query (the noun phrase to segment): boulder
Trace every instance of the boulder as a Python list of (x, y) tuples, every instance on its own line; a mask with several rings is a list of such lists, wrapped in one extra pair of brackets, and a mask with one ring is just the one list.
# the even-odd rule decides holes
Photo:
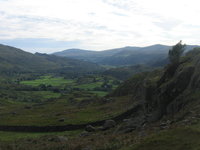
[(95, 127), (94, 127), (91, 125), (87, 125), (85, 129), (86, 131), (91, 132), (95, 132), (96, 131)]
[(106, 130), (112, 128), (116, 126), (116, 122), (113, 120), (106, 120), (103, 126), (103, 129)]

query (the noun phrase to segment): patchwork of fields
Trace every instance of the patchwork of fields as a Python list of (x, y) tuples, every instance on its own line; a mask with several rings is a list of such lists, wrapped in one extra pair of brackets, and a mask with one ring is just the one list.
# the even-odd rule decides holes
[[(18, 86), (22, 86), (21, 90), (14, 90), (13, 93), (6, 97), (5, 96), (6, 102), (0, 107), (1, 119), (0, 125), (38, 125), (42, 126), (51, 125), (56, 125), (77, 124), (86, 123), (110, 118), (119, 114), (125, 111), (131, 106), (128, 105), (132, 103), (129, 97), (125, 97), (109, 99), (103, 97), (110, 92), (118, 86), (119, 82), (112, 78), (99, 76), (88, 76), (80, 78), (72, 79), (66, 79), (62, 77), (53, 76), (47, 75), (49, 76), (40, 76), (35, 79), (29, 80), (22, 80)], [(2, 94), (6, 95), (6, 93)]]

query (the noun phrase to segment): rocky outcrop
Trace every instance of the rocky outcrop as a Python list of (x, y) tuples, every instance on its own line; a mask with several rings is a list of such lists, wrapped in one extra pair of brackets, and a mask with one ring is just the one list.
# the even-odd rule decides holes
[[(176, 98), (182, 94), (187, 88), (189, 84), (195, 68), (192, 66), (188, 66), (190, 67), (182, 68), (178, 68), (182, 70), (179, 71), (178, 69), (174, 77), (169, 81), (166, 83), (164, 82), (158, 89), (158, 98), (159, 96), (158, 106), (160, 110), (161, 116), (167, 114), (167, 108), (169, 113), (170, 108), (172, 108), (174, 109), (170, 111), (175, 113), (179, 111), (179, 109), (178, 104), (179, 106), (181, 102), (176, 100)], [(171, 107), (173, 105), (178, 107)]]
[(186, 104), (190, 102), (191, 101), (185, 97), (188, 97), (195, 90), (196, 90), (199, 85), (200, 81), (200, 70), (198, 69), (200, 66), (200, 55), (196, 56), (194, 56), (190, 54), (191, 55), (186, 55), (180, 63), (176, 64), (171, 64), (166, 67), (164, 72), (160, 79), (157, 82), (155, 87), (155, 82), (154, 84), (150, 84), (146, 86), (145, 97), (145, 113), (149, 115), (148, 121), (149, 119), (150, 123), (151, 121), (155, 121), (161, 118), (165, 115), (173, 115), (183, 108)]
[(146, 117), (141, 115), (138, 115), (138, 116), (127, 119), (124, 119), (124, 122), (122, 124), (117, 130), (118, 133), (126, 133), (131, 132), (135, 130), (139, 130), (144, 126), (145, 126), (146, 121)]
[(114, 96), (129, 95), (132, 93), (132, 99), (140, 105), (140, 109), (136, 111), (117, 128), (116, 132), (121, 133), (125, 133), (130, 132), (134, 130), (143, 130), (148, 124), (152, 122), (161, 121), (161, 124), (159, 125), (160, 129), (166, 129), (170, 127), (172, 121), (165, 121), (165, 118), (171, 119), (171, 116), (175, 116), (179, 114), (180, 110), (184, 110), (188, 106), (195, 100), (198, 101), (200, 98), (200, 96), (194, 98), (194, 93), (200, 89), (200, 50), (194, 52), (192, 51), (187, 54), (182, 58), (179, 63), (173, 64), (169, 64), (167, 67), (160, 71), (156, 71), (148, 73), (142, 73), (134, 76), (123, 84), (114, 92)]

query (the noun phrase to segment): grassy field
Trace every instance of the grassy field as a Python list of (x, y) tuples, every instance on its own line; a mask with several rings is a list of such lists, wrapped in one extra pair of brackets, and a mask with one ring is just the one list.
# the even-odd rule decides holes
[[(4, 99), (8, 101), (17, 102), (17, 101), (20, 102), (34, 102), (32, 103), (37, 102), (35, 103), (40, 102), (46, 101), (50, 99), (56, 99), (60, 97), (61, 95), (61, 93), (56, 93), (52, 91), (14, 91), (10, 92), (4, 91), (0, 91), (0, 95), (4, 95), (5, 98)], [(4, 98), (0, 98), (0, 101), (4, 100), (2, 99)]]
[(108, 93), (109, 92), (99, 91), (90, 91), (95, 94), (96, 94), (101, 97), (103, 97), (107, 95)]
[[(96, 77), (96, 81), (94, 82), (90, 81), (93, 79), (92, 76), (90, 80), (90, 77), (88, 82), (87, 83), (88, 78), (82, 79), (83, 81), (86, 80), (86, 82), (80, 83), (77, 82), (76, 79), (72, 80), (73, 79), (65, 79), (62, 77), (43, 76), (42, 76), (38, 78), (39, 79), (25, 81), (21, 81), (20, 83), (26, 85), (33, 86), (35, 87), (40, 85), (43, 84), (47, 86), (49, 85), (54, 86), (61, 88), (65, 87), (66, 88), (78, 89), (86, 91), (90, 91), (92, 93), (96, 94), (101, 97), (102, 97), (108, 94), (110, 92), (106, 91), (97, 90), (94, 88), (101, 88), (103, 83), (104, 83), (103, 78), (104, 77)], [(106, 82), (111, 85), (112, 85), (112, 87), (111, 90), (115, 89), (117, 86), (118, 85), (113, 85), (112, 84), (113, 80), (114, 79), (110, 79)], [(50, 96), (48, 97), (58, 97), (49, 92)]]
[[(123, 112), (127, 110), (130, 106), (131, 102), (129, 97), (120, 97), (122, 98), (117, 98), (115, 99), (110, 103), (101, 104), (97, 102), (89, 104), (84, 104), (84, 102), (78, 102), (72, 103), (66, 98), (59, 99), (55, 101), (52, 101), (39, 104), (26, 104), (28, 103), (8, 104), (0, 107), (1, 120), (0, 125), (41, 125), (39, 126), (46, 125), (56, 125), (75, 124), (86, 123), (95, 121), (99, 120), (108, 119), (112, 116), (114, 116)], [(64, 120), (63, 122), (58, 121), (61, 119), (65, 119)], [(93, 99), (91, 97), (91, 103)]]
[(87, 89), (91, 90), (96, 87), (100, 87), (101, 86), (103, 82), (96, 82), (94, 83), (89, 83), (77, 85), (73, 86), (76, 88), (84, 89), (88, 90)]
[[(73, 80), (69, 79), (65, 79), (61, 77), (45, 76), (39, 76), (38, 79), (26, 81), (21, 81), (22, 88), (19, 90), (14, 90), (11, 92), (7, 90), (1, 92), (0, 94), (4, 96), (5, 103), (0, 106), (0, 118), (1, 120), (0, 125), (38, 125), (42, 126), (49, 125), (56, 125), (75, 124), (86, 123), (95, 121), (99, 120), (108, 119), (127, 110), (132, 102), (131, 102), (129, 97), (125, 97), (115, 98), (110, 102), (104, 102), (100, 101), (112, 88), (107, 91), (102, 90), (106, 80), (107, 84), (113, 85), (113, 79), (103, 77), (99, 76), (90, 76), (79, 78)], [(49, 85), (53, 86), (49, 88), (45, 87), (44, 89), (39, 86), (41, 84)], [(2, 100), (0, 102), (3, 102), (3, 98), (0, 98)], [(113, 87), (117, 87), (114, 84)], [(56, 91), (53, 91), (55, 87)], [(63, 120), (65, 121), (58, 121)]]
[(74, 80), (68, 79), (64, 79), (63, 77), (59, 77), (45, 76), (41, 76), (39, 79), (27, 81), (21, 81), (21, 85), (22, 84), (33, 86), (38, 86), (42, 84), (46, 85), (57, 86), (61, 86), (66, 84), (70, 84), (74, 82)]
[(60, 93), (56, 93), (51, 91), (32, 91), (30, 92), (34, 95), (38, 95), (36, 96), (46, 99), (51, 99), (58, 98), (62, 95)]

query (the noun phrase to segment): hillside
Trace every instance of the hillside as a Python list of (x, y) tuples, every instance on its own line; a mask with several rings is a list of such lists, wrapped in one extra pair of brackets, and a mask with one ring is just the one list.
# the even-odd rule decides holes
[(9, 72), (14, 71), (12, 72), (29, 71), (40, 71), (44, 69), (56, 68), (57, 66), (57, 65), (51, 62), (50, 62), (39, 56), (36, 56), (32, 54), (13, 47), (2, 45), (0, 45), (0, 68), (1, 72)]
[(119, 67), (108, 69), (102, 73), (104, 74), (102, 75), (106, 75), (114, 77), (121, 80), (126, 80), (131, 77), (135, 74), (142, 72), (144, 72), (149, 71), (154, 69), (156, 68), (145, 65), (134, 65), (130, 66), (127, 66)]
[(169, 46), (161, 45), (155, 45), (151, 46), (145, 47), (132, 51), (133, 50), (123, 51), (122, 51), (110, 57), (105, 58), (100, 62), (103, 64), (119, 66), (122, 65), (127, 65), (144, 64), (153, 63), (157, 61), (165, 59), (168, 53), (168, 51), (170, 48)]
[(113, 97), (127, 96), (128, 95), (132, 97), (132, 101), (142, 107), (138, 111), (133, 113), (132, 117), (126, 118), (124, 122), (117, 128), (117, 133), (127, 133), (132, 132), (134, 136), (128, 138), (140, 140), (131, 142), (124, 147), (122, 143), (120, 150), (151, 150), (155, 149), (159, 150), (166, 149), (166, 150), (171, 149), (177, 150), (181, 149), (194, 150), (199, 148), (199, 131), (200, 123), (199, 119), (200, 109), (200, 96), (199, 92), (200, 70), (199, 71), (200, 63), (200, 48), (196, 48), (188, 53), (182, 58), (178, 64), (169, 64), (162, 70), (158, 70), (151, 72), (141, 73), (134, 76), (119, 86), (110, 96)]
[[(127, 47), (109, 50), (99, 51), (92, 51), (77, 49), (72, 49), (66, 50), (59, 52), (53, 54), (55, 55), (65, 57), (73, 58), (81, 60), (86, 60), (91, 62), (95, 62), (99, 64), (115, 66), (134, 65), (139, 64), (143, 64), (154, 65), (160, 62), (163, 65), (161, 66), (166, 65), (167, 61), (165, 61), (167, 57), (168, 53), (168, 50), (172, 47), (170, 46), (169, 46), (157, 44), (158, 45), (154, 45), (145, 47)], [(186, 49), (187, 49), (187, 51), (192, 49), (197, 46), (188, 45)]]
[[(199, 148), (200, 140), (200, 94), (199, 90), (200, 74), (200, 48), (196, 48), (183, 55), (177, 63), (170, 63), (163, 68), (151, 71), (147, 66), (140, 65), (117, 68), (111, 70), (107, 70), (109, 76), (104, 76), (95, 74), (69, 79), (59, 76), (50, 74), (36, 76), (33, 78), (23, 78), (21, 80), (10, 82), (2, 82), (0, 89), (1, 102), (0, 147), (1, 149), (10, 150), (14, 149), (18, 150), (31, 148), (35, 150), (35, 145), (39, 150), (54, 149), (61, 149), (82, 150), (86, 149), (93, 150), (164, 150), (180, 150), (184, 149), (189, 150), (195, 150)], [(69, 58), (62, 58), (52, 55), (38, 54), (33, 55), (61, 66), (67, 66), (65, 61)], [(138, 73), (123, 82), (122, 83), (109, 75), (118, 74), (119, 70), (125, 74), (129, 75), (130, 68), (139, 72), (145, 68), (147, 72)], [(78, 66), (72, 59), (72, 62), (68, 61), (68, 66)], [(36, 133), (21, 133), (27, 131)], [(126, 77), (121, 74), (120, 77)]]
[(138, 47), (123, 47), (125, 48), (120, 48), (108, 50), (98, 51), (87, 50), (77, 49), (70, 49), (54, 53), (52, 54), (58, 56), (73, 58), (76, 59), (89, 61), (98, 63), (102, 61), (102, 59), (113, 56), (114, 55), (118, 53), (119, 52), (123, 51), (127, 51), (131, 50), (131, 51), (140, 48)]
[[(199, 66), (200, 54), (200, 49), (197, 48), (187, 53), (184, 57), (183, 57), (178, 65), (169, 64), (164, 70), (156, 70), (152, 72), (141, 73), (135, 75), (131, 78), (118, 87), (110, 96), (119, 96), (132, 95), (140, 104), (144, 105), (143, 115), (148, 116), (146, 119), (150, 121), (156, 121), (163, 118), (163, 116), (170, 116), (168, 115), (178, 116), (187, 114), (187, 111), (193, 110), (198, 112), (194, 113), (199, 113), (198, 107), (200, 107), (199, 94), (199, 84), (200, 78), (199, 80), (200, 74)], [(181, 114), (177, 113), (181, 110)], [(182, 116), (183, 118), (187, 116)]]
[[(2, 45), (0, 45), (0, 72), (5, 74), (25, 72), (49, 72), (68, 70), (72, 69), (74, 72), (74, 70), (79, 71), (77, 70), (88, 72), (100, 70), (102, 68), (95, 64), (83, 61), (76, 60), (68, 58), (61, 58), (56, 56), (52, 56), (43, 54), (35, 53), (37, 54), (32, 54), (16, 48), (8, 46)], [(81, 70), (79, 69), (82, 68)]]
[[(6, 107), (5, 102), (2, 111), (2, 120), (1, 124), (8, 124), (14, 125), (22, 123), (26, 125), (34, 124), (36, 126), (8, 126), (0, 126), (2, 130), (24, 131), (36, 129), (35, 131), (41, 130), (50, 131), (49, 128), (58, 131), (71, 130), (78, 129), (76, 131), (33, 133), (26, 133), (0, 132), (0, 146), (3, 149), (9, 149), (11, 146), (18, 150), (30, 147), (34, 150), (36, 145), (40, 150), (53, 149), (61, 149), (82, 150), (86, 149), (97, 150), (162, 150), (167, 150), (171, 149), (176, 150), (195, 150), (199, 148), (200, 140), (200, 100), (199, 88), (200, 74), (200, 49), (196, 48), (182, 57), (178, 64), (168, 64), (165, 68), (148, 72), (136, 74), (124, 82), (115, 90), (105, 97), (98, 98), (89, 94), (85, 91), (74, 91), (58, 98), (54, 101), (48, 101), (41, 103), (29, 105), (26, 103), (12, 103), (10, 107)], [(40, 125), (56, 125), (54, 126), (37, 127), (38, 121)], [(103, 121), (96, 121), (100, 118), (107, 119), (114, 119)], [(111, 123), (111, 127), (105, 128), (107, 122)], [(84, 100), (80, 99), (84, 94)], [(63, 127), (63, 130), (57, 130)], [(17, 92), (23, 92), (18, 90)], [(28, 95), (22, 95), (25, 97)], [(17, 142), (13, 141), (17, 139)], [(6, 142), (1, 140), (7, 140)]]

